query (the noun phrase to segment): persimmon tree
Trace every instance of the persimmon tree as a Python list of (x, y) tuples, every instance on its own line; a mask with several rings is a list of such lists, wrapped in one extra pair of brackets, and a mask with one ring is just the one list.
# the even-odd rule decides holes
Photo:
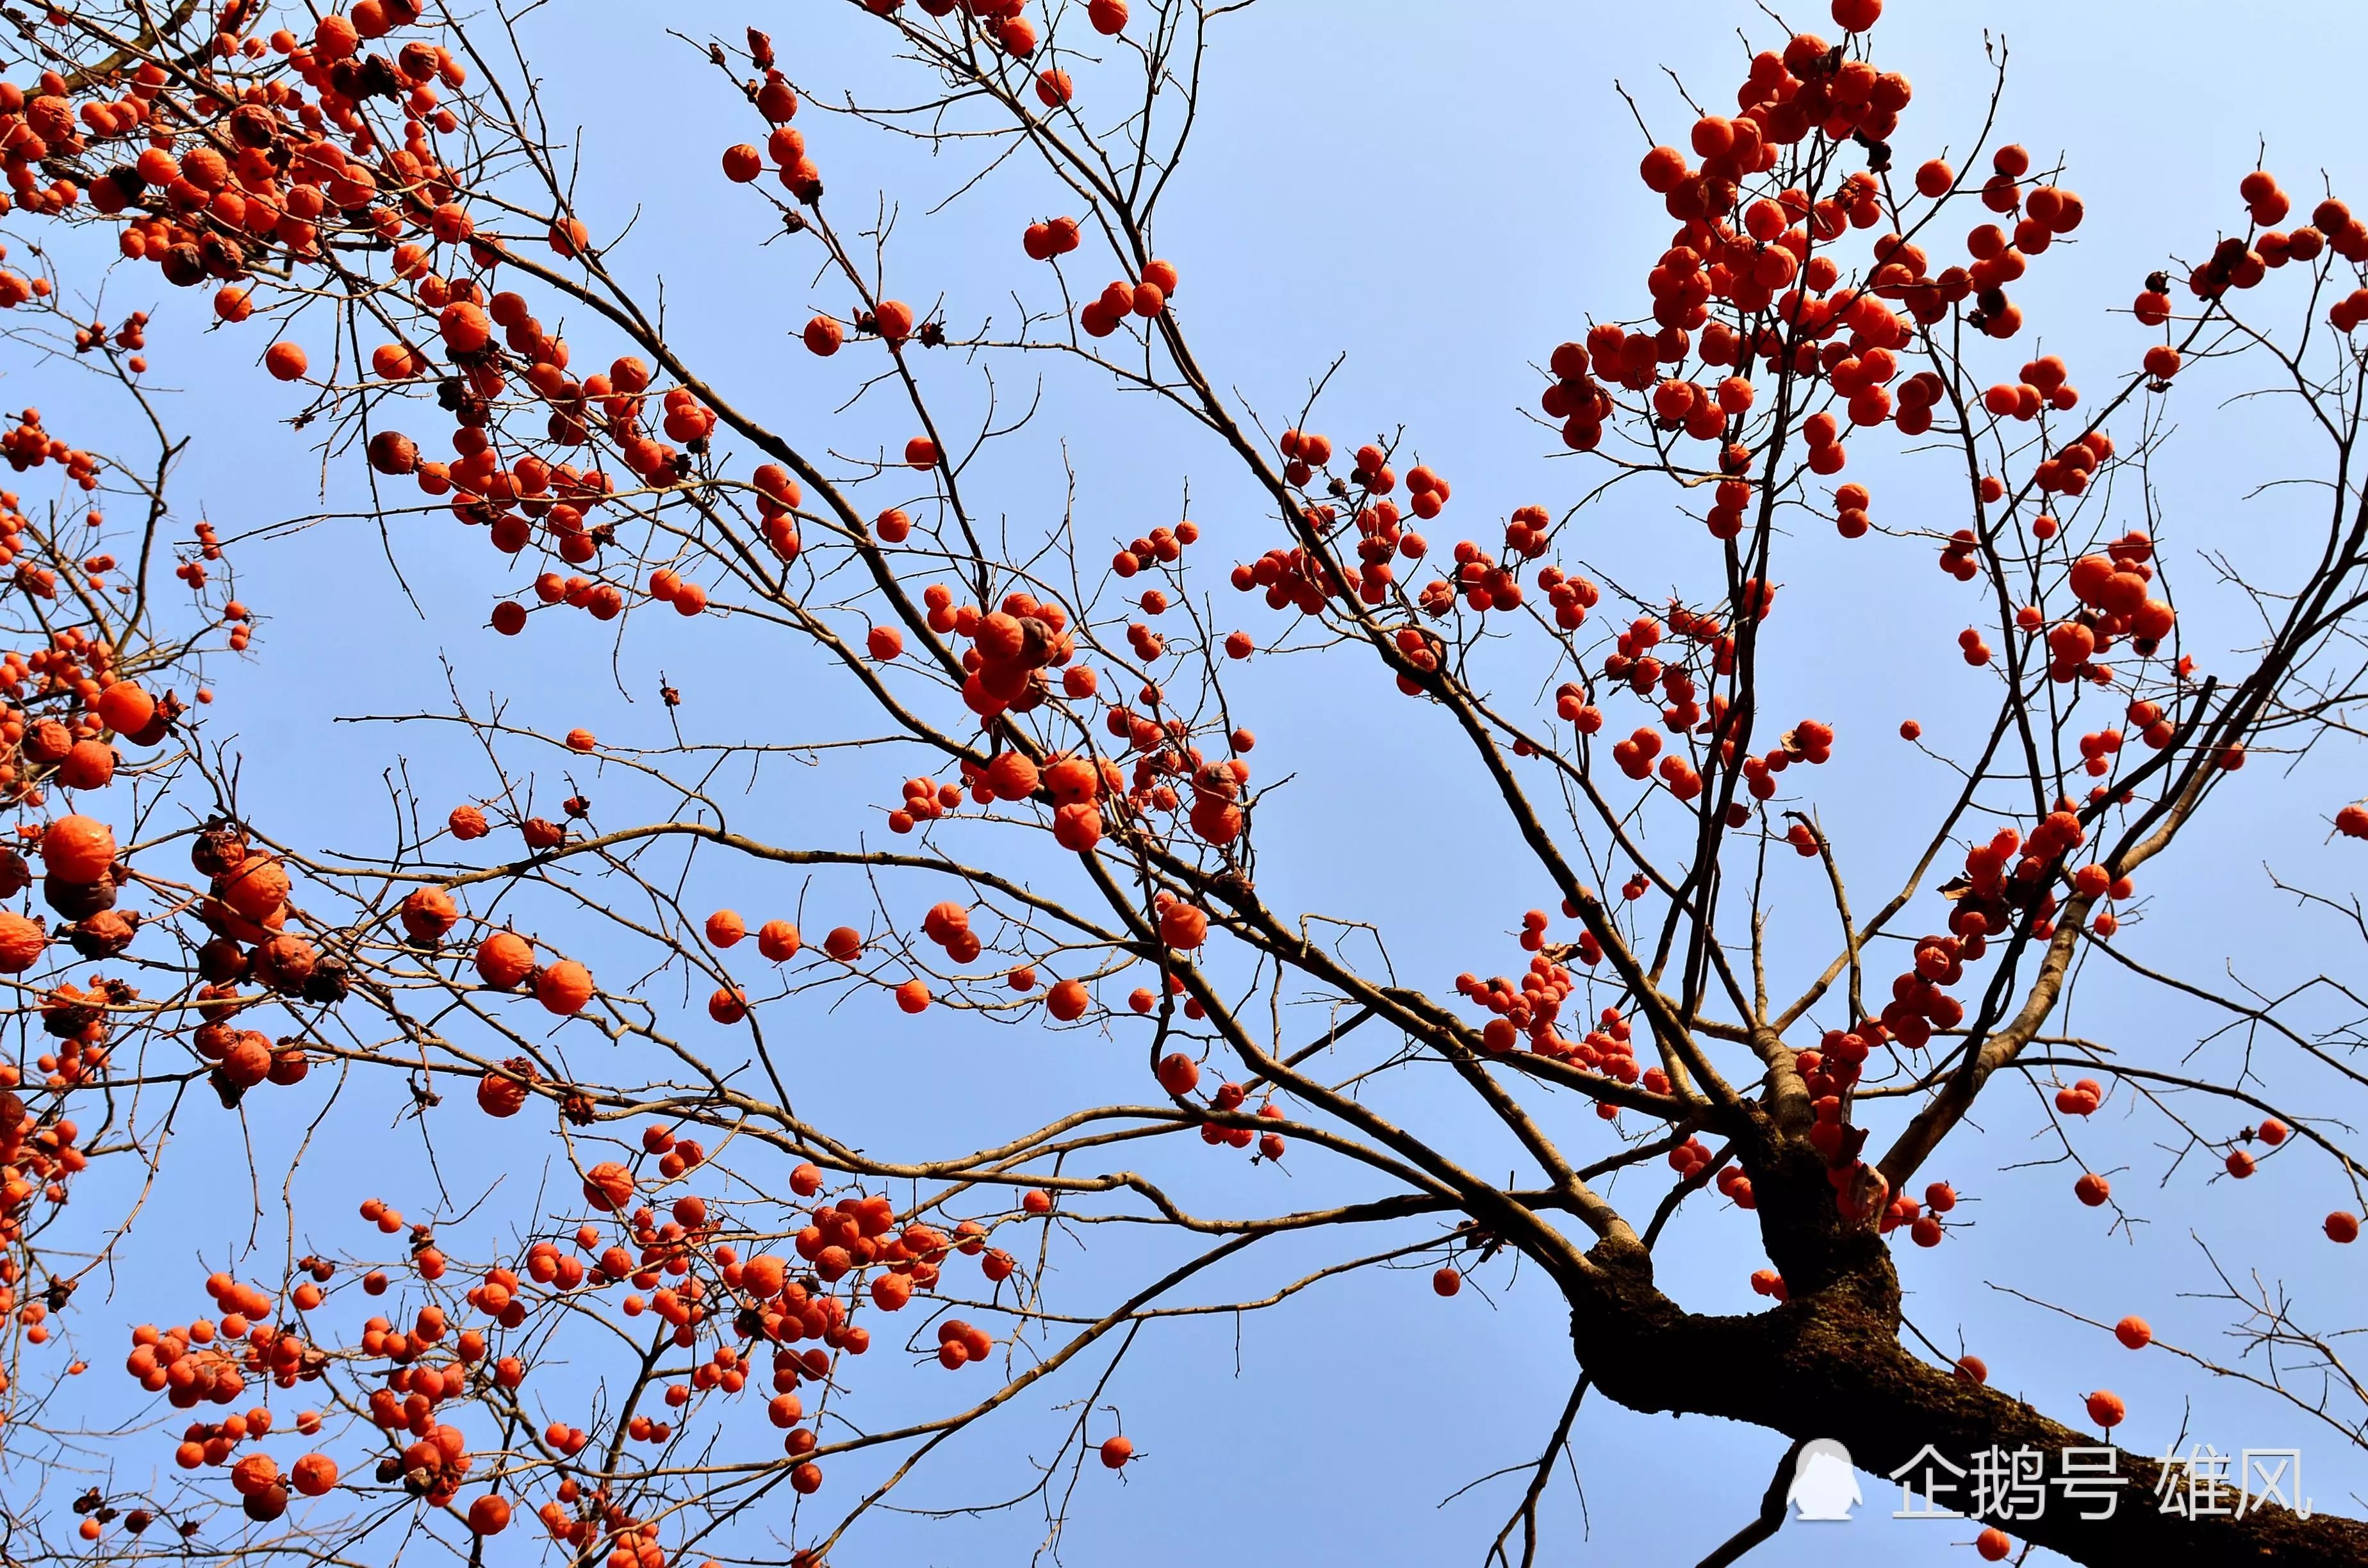
[[(10, 1559), (384, 1555), (405, 1537), (480, 1561), (485, 1537), (610, 1565), (859, 1560), (863, 1524), (950, 1438), (1024, 1400), (1074, 1413), (1032, 1492), (1054, 1543), (1083, 1483), (1137, 1457), (1107, 1403), (1167, 1319), (1297, 1305), (1345, 1272), (1411, 1267), (1452, 1299), (1477, 1275), (1566, 1306), (1568, 1341), (1535, 1346), (1571, 1393), (1493, 1540), (1491, 1561), (1532, 1562), (1542, 1501), (1588, 1395), (1843, 1442), (1886, 1475), (1926, 1449), (2055, 1454), (2109, 1443), (2123, 1402), (2049, 1412), (1907, 1325), (1895, 1255), (1945, 1245), (1961, 1219), (1945, 1167), (2024, 1123), (2065, 1172), (2061, 1224), (2077, 1234), (2127, 1223), (2084, 1119), (2111, 1099), (2157, 1126), (2175, 1183), (2293, 1158), (2325, 1194), (2328, 1244), (2351, 1244), (2367, 1200), (2342, 1110), (2362, 1085), (2351, 1038), (2165, 969), (2116, 924), (2248, 763), (2355, 731), (2367, 555), (2368, 223), (2230, 149), (2228, 205), (2162, 236), (2164, 269), (2129, 286), (2083, 278), (2118, 315), (2121, 358), (2078, 367), (2033, 349), (2017, 295), (2088, 215), (2059, 169), (1988, 123), (1923, 128), (1883, 55), (1879, 0), (1835, 0), (1828, 31), (1768, 38), (1722, 112), (1641, 115), (1629, 218), (1670, 237), (1623, 298), (1573, 303), (1573, 325), (1541, 325), (1538, 444), (1564, 454), (1534, 496), (1501, 495), (1326, 390), (1281, 413), (1256, 409), (1195, 351), (1190, 263), (1156, 242), (1161, 199), (1183, 163), (1211, 46), (1240, 6), (1201, 0), (862, 0), (909, 92), (872, 104), (754, 29), (666, 43), (710, 62), (746, 139), (701, 153), (714, 201), (767, 210), (812, 300), (778, 297), (753, 328), (780, 333), (780, 377), (830, 377), (845, 426), (782, 421), (669, 335), (665, 247), (577, 206), (603, 177), (597, 144), (565, 145), (547, 125), (525, 18), (357, 0), (349, 7), (62, 3), (9, 16), (0, 88), (10, 341), (25, 384), (68, 375), (91, 429), (51, 433), (30, 407), (5, 433), (6, 1448), (106, 1479), (9, 1500)], [(360, 505), (304, 520), (353, 536), (427, 538), (484, 590), (487, 635), (622, 646), (645, 618), (687, 618), (861, 716), (843, 734), (544, 733), (484, 703), (407, 715), (473, 758), (480, 786), (460, 801), (397, 784), (400, 829), (373, 853), (295, 841), (242, 805), (239, 742), (208, 735), (204, 680), (268, 681), (224, 554), (280, 548), (185, 517), (168, 494), (184, 447), (146, 383), (146, 316), (91, 302), (145, 289), (160, 311), (209, 313), (263, 373), (225, 393), (290, 420)], [(1520, 847), (1468, 973), (1415, 973), (1355, 910), (1306, 916), (1268, 901), (1260, 873), (1296, 853), (1260, 833), (1256, 730), (1233, 676), (1288, 652), (1341, 687), (1387, 691)], [(304, 1129), (335, 1099), (374, 1107), (388, 1138), (496, 1132), (522, 1173), (486, 1198), (515, 1244), (448, 1251), (461, 1206), (435, 1191), (358, 1191), (337, 1215), (291, 1214), (290, 1256), (189, 1275), (174, 1321), (120, 1321), (108, 1287), (154, 1237), (145, 1199), (209, 1118)], [(1870, 578), (1939, 568), (1965, 585), (1964, 626), (1850, 678), (1900, 678), (1967, 716), (1968, 745), (1903, 725), (1946, 784), (1896, 799), (1920, 848), (1884, 864), (1818, 810), (1816, 769), (1871, 739), (1765, 701), (1802, 531), (1833, 528)], [(2183, 634), (2147, 467), (2187, 387), (2269, 392), (2315, 445), (2321, 515), (2297, 563), (2237, 575), (2260, 633), (2235, 651)], [(1058, 439), (996, 400), (1014, 362), (1119, 399), (1262, 498), (1263, 515), (1136, 537), (996, 494), (1004, 450)], [(892, 1086), (852, 1122), (800, 1114), (797, 1057), (851, 1031), (886, 1085), (916, 1014), (1001, 1049), (1092, 1041), (1049, 1071), (1063, 1105), (979, 1148), (916, 1146)], [(841, 193), (833, 151), (859, 138), (909, 138), (974, 172), (1025, 163), (1065, 194), (955, 289), (908, 268), (882, 203)], [(2368, 1561), (2368, 1525), (2260, 1506), (2187, 1517), (2151, 1507), (2159, 1463), (2120, 1453), (2130, 1500), (2108, 1518), (2061, 1508), (2012, 1525), (2020, 1540), (2086, 1563)], [(2362, 1387), (2275, 1297), (2226, 1288), (2270, 1358), (2198, 1373), (2248, 1378), (2361, 1444)], [(1732, 1260), (1765, 1305), (1745, 1315), (1665, 1293), (1654, 1260), (1683, 1206), (1748, 1211), (1758, 1250)], [(2072, 1031), (2072, 991), (2104, 972), (2222, 1009), (2242, 1053)], [(871, 826), (844, 837), (756, 832), (726, 809), (728, 768), (786, 798), (869, 801)], [(1168, 1261), (1078, 1300), (1050, 1267), (1056, 1250), (1155, 1233)], [(1622, 585), (1586, 559), (1587, 528), (1660, 529), (1668, 591)], [(689, 888), (793, 871), (796, 906), (694, 903)], [(1237, 1299), (1204, 1283), (1313, 1244), (1326, 1260)], [(94, 1437), (89, 1384), (129, 1377), (151, 1419)], [(2311, 795), (2287, 808), (2368, 838), (2368, 808)], [(1319, 1168), (1352, 1198), (1304, 1208), (1281, 1177)], [(1196, 1193), (1210, 1170), (1269, 1195), (1256, 1212)], [(1903, 453), (1911, 487), (1867, 485), (1850, 460)], [(100, 1164), (128, 1173), (96, 1207), (68, 1202)]]

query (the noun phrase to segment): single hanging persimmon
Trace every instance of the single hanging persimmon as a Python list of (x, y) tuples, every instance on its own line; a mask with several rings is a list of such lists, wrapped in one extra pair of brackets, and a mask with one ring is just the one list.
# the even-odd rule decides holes
[(106, 875), (119, 854), (114, 835), (106, 824), (85, 816), (74, 814), (57, 819), (42, 833), (40, 843), (47, 873), (67, 882), (90, 883)]
[(46, 952), (50, 937), (45, 928), (38, 920), (12, 913), (0, 913), (0, 973), (13, 974), (24, 972), (36, 965)]
[(1090, 1003), (1090, 995), (1085, 985), (1076, 979), (1058, 981), (1046, 993), (1045, 1003), (1047, 1010), (1057, 1021), (1073, 1022), (1083, 1017)]
[(1182, 951), (1196, 949), (1205, 942), (1209, 928), (1209, 919), (1204, 910), (1180, 902), (1170, 905), (1160, 916), (1159, 929), (1162, 941), (1171, 949)]
[(517, 1058), (504, 1063), (505, 1072), (487, 1072), (479, 1078), (474, 1098), (484, 1114), (499, 1119), (514, 1116), (523, 1108), (529, 1096), (528, 1084), (537, 1077), (530, 1062), (526, 1058)]
[(324, 1495), (336, 1487), (338, 1477), (338, 1470), (334, 1460), (324, 1453), (313, 1452), (300, 1457), (291, 1468), (290, 1480), (295, 1489), (305, 1496), (315, 1497)]
[(599, 1162), (586, 1171), (583, 1183), (583, 1191), (586, 1200), (598, 1210), (611, 1212), (620, 1210), (631, 1201), (636, 1189), (633, 1176), (623, 1165), (614, 1162)]
[(574, 960), (562, 960), (543, 968), (535, 980), (536, 998), (546, 1010), (561, 1016), (571, 1016), (580, 1012), (595, 994), (592, 978), (586, 967)]
[(418, 941), (432, 943), (440, 939), (459, 920), (459, 908), (448, 892), (439, 887), (417, 889), (405, 896), (398, 911), (400, 921), (408, 936)]
[(479, 945), (474, 955), (474, 964), (484, 983), (499, 990), (513, 990), (532, 973), (537, 964), (532, 944), (514, 931), (497, 931), (486, 937)]
[(53, 778), (63, 787), (77, 790), (95, 790), (106, 788), (112, 780), (118, 758), (114, 749), (93, 738), (75, 742), (57, 766)]
[(96, 710), (108, 728), (127, 735), (144, 730), (156, 713), (156, 702), (145, 690), (131, 682), (120, 681), (107, 687), (99, 695)]
[(283, 907), (292, 886), (282, 862), (268, 853), (250, 853), (222, 879), (218, 896), (231, 908), (250, 921), (266, 921)]

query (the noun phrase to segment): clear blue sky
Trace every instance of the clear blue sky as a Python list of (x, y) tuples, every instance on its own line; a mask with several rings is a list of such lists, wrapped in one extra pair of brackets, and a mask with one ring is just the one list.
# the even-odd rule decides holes
[[(1547, 351), (1595, 318), (1634, 315), (1669, 224), (1633, 176), (1641, 145), (1615, 79), (1669, 142), (1690, 119), (1661, 67), (1722, 104), (1769, 25), (1748, 5), (1441, 6), (1395, 0), (1264, 0), (1221, 27), (1196, 142), (1158, 234), (1185, 276), (1177, 304), (1217, 383), (1277, 414), (1344, 351), (1320, 424), (1338, 437), (1393, 428), (1456, 486), (1451, 518), (1477, 532), (1526, 501), (1567, 506), (1584, 479), (1521, 415)], [(1167, 1330), (1110, 1386), (1145, 1462), (1079, 1487), (1066, 1561), (1182, 1565), (1221, 1551), (1310, 1563), (1476, 1560), (1518, 1482), (1440, 1501), (1483, 1473), (1533, 1456), (1572, 1370), (1552, 1293), (1497, 1271), (1450, 1304), (1417, 1272), (1329, 1284), (1278, 1312)], [(2258, 150), (2305, 207), (2320, 187), (2368, 199), (2352, 106), (2363, 22), (2353, 8), (2018, 4), (1891, 7), (1877, 55), (1918, 88), (1896, 144), (1905, 163), (1973, 141), (1990, 84), (1983, 29), (2012, 45), (2001, 126), (2087, 199), (2089, 221), (2017, 296), (2083, 385), (2133, 366), (2143, 338), (2119, 310), (2162, 257), (2208, 250)], [(387, 831), (380, 773), (401, 756), (433, 809), (484, 781), (450, 737), (329, 721), (440, 707), (447, 659), (461, 693), (509, 692), (528, 722), (655, 744), (658, 672), (682, 688), (693, 739), (820, 739), (862, 722), (757, 636), (638, 620), (619, 649), (585, 618), (541, 618), (516, 642), (480, 625), (503, 581), (480, 540), (432, 517), (394, 530), (424, 619), (394, 593), (375, 536), (341, 525), (239, 553), (241, 594), (266, 616), (257, 667), (219, 670), (216, 731), (281, 764), (254, 770), (255, 813), (289, 837), (365, 850)], [(2166, 1168), (2157, 1119), (2100, 1116), (2083, 1152), (2146, 1222), (2131, 1240), (2068, 1199), (2073, 1167), (2004, 1168), (2050, 1153), (2005, 1083), (1982, 1140), (1961, 1132), (1938, 1163), (1978, 1222), (1937, 1251), (1903, 1256), (1910, 1318), (1936, 1341), (1984, 1354), (1998, 1383), (2077, 1423), (2082, 1392), (2109, 1385), (2131, 1404), (2123, 1441), (2158, 1453), (2180, 1430), (2223, 1448), (2299, 1446), (2319, 1505), (2356, 1514), (2368, 1467), (2289, 1406), (2192, 1377), (1998, 1293), (2012, 1285), (2105, 1321), (2143, 1311), (2164, 1338), (2231, 1356), (2195, 1233), (2232, 1268), (2286, 1281), (2305, 1323), (2350, 1327), (2368, 1248), (2332, 1249), (2316, 1228), (2344, 1191), (2323, 1162), (2280, 1158), (2241, 1191)], [(809, 360), (791, 335), (817, 304), (845, 306), (714, 173), (716, 150), (752, 132), (644, 7), (607, 5), (533, 19), (554, 125), (581, 124), (586, 210), (612, 223), (642, 212), (618, 264), (665, 276), (669, 325), (712, 381), (810, 447), (858, 450), (909, 433), (867, 412), (827, 424), (856, 371)], [(1394, 700), (1336, 686), (1309, 660), (1256, 664), (1238, 688), (1262, 780), (1299, 775), (1260, 823), (1263, 886), (1277, 904), (1378, 921), (1400, 971), (1428, 988), (1512, 961), (1505, 932), (1544, 890), (1491, 869), (1507, 846), (1440, 735)], [(1891, 736), (1913, 714), (1944, 744), (1978, 699), (1949, 645), (1969, 608), (1921, 544), (1804, 538), (1787, 558), (1773, 637), (1789, 671), (1771, 700), (1835, 722), (1843, 739), (1813, 799), (1866, 885), (1893, 879), (1945, 779)], [(2127, 940), (2148, 961), (2279, 987), (2359, 955), (2271, 893), (2263, 868), (2341, 895), (2361, 884), (2360, 846), (2323, 846), (2326, 816), (2359, 789), (2357, 754), (2340, 750), (2284, 778), (2261, 766), (2216, 801), (2219, 822), (2148, 874), (2157, 900)], [(916, 1111), (900, 1153), (964, 1146), (1045, 1105), (1103, 1098), (1133, 1082), (1077, 1039), (893, 1025), (861, 1007), (781, 1017), (804, 1107), (860, 1113), (854, 1067), (890, 1074)], [(1591, 1403), (1575, 1437), (1588, 1525), (1565, 1481), (1550, 1494), (1548, 1561), (1690, 1563), (1748, 1517), (1782, 1439), (1712, 1421), (1647, 1418)], [(1213, 568), (1278, 541), (1220, 455), (1147, 407), (1067, 379), (990, 477), (1015, 519), (1059, 506), (1059, 445), (1077, 462), (1081, 529), (1096, 544), (1174, 519), (1188, 480)], [(1017, 233), (1052, 198), (1013, 176), (928, 216), (969, 169), (811, 112), (802, 118), (842, 216), (886, 183), (901, 204), (888, 290), (975, 320), (1027, 282)], [(2308, 460), (2262, 411), (2221, 407), (2238, 384), (2181, 386), (2180, 438), (2157, 477), (2192, 647), (2227, 649), (2246, 635), (2237, 608), (2214, 597), (2197, 552), (2220, 548), (2274, 570), (2290, 503), (2241, 497)], [(185, 488), (228, 533), (318, 505), (305, 437), (254, 425), (294, 404), (237, 361), (262, 340), (162, 326), (155, 358), (198, 441)], [(1858, 1525), (1790, 1527), (1754, 1563), (1960, 1563), (1971, 1529), (1882, 1518), (1896, 1500), (1872, 1480)], [(1691, 1307), (1746, 1311), (1758, 1253), (1744, 1216), (1704, 1203), (1665, 1243), (1661, 1280)], [(1642, 490), (1582, 521), (1588, 553), (1650, 590), (1702, 563), (1701, 529)], [(783, 842), (829, 843), (866, 819), (821, 781), (862, 776), (863, 801), (890, 799), (905, 769), (884, 759), (867, 774), (780, 772), (733, 810)], [(1042, 1527), (1018, 1519), (875, 1521), (844, 1561), (1020, 1562)], [(1005, 1494), (1045, 1422), (1023, 1412), (947, 1449), (907, 1501), (950, 1507)], [(799, 80), (889, 85), (872, 31), (812, 5), (769, 21)], [(2169, 1065), (2218, 1018), (2103, 983), (2083, 996), (2076, 1025)], [(307, 1166), (321, 1221), (298, 1245), (352, 1244), (351, 1202), (387, 1171), (332, 1151)], [(1963, 483), (1939, 466), (1868, 462), (1880, 516), (1943, 517)], [(1805, 881), (1779, 897), (1779, 962), (1820, 960), (1828, 934)], [(1317, 1172), (1218, 1185), (1212, 1204), (1300, 1203), (1338, 1184)], [(694, 897), (773, 914), (799, 890), (708, 867)], [(457, 1099), (444, 1116), (455, 1189), (502, 1163)], [(945, 1384), (880, 1367), (877, 1415), (950, 1398)], [(221, 1261), (236, 1237), (168, 1192), (158, 1211)], [(684, 32), (736, 34), (746, 16), (701, 5), (667, 16)], [(1292, 1275), (1303, 1253), (1233, 1271), (1225, 1286), (1252, 1294)], [(1071, 1256), (1064, 1276), (1083, 1295), (1122, 1266)], [(1271, 627), (1212, 570), (1220, 617)]]

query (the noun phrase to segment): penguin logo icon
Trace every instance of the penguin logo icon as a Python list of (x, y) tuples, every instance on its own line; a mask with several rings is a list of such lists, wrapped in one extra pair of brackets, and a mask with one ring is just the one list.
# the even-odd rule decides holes
[(1864, 1500), (1846, 1446), (1834, 1439), (1816, 1439), (1804, 1444), (1796, 1458), (1793, 1477), (1786, 1497), (1801, 1520), (1816, 1522), (1849, 1522), (1851, 1508)]

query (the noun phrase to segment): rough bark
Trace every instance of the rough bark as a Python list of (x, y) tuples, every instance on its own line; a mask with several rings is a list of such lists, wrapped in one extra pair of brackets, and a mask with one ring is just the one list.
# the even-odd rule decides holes
[[(1801, 1439), (1837, 1438), (1881, 1485), (1928, 1446), (1961, 1464), (1982, 1450), (2033, 1449), (2047, 1455), (2051, 1477), (2061, 1449), (2105, 1447), (2106, 1439), (2060, 1425), (2016, 1399), (1926, 1363), (1900, 1345), (1898, 1283), (1880, 1244), (1870, 1235), (1861, 1264), (1824, 1289), (1748, 1317), (1683, 1312), (1654, 1288), (1649, 1253), (1635, 1244), (1605, 1242), (1589, 1253), (1597, 1275), (1571, 1289), (1577, 1357), (1601, 1392), (1634, 1411), (1724, 1416)], [(2274, 1505), (2248, 1510), (2245, 1517), (2187, 1518), (2158, 1509), (2159, 1461), (2122, 1449), (2116, 1472), (2128, 1479), (2111, 1517), (2091, 1521), (2052, 1492), (2042, 1518), (2000, 1524), (2009, 1533), (2096, 1568), (2212, 1568), (2238, 1563), (2277, 1564), (2277, 1568), (2354, 1568), (2368, 1563), (2368, 1522), (2320, 1513), (2306, 1519)]]

